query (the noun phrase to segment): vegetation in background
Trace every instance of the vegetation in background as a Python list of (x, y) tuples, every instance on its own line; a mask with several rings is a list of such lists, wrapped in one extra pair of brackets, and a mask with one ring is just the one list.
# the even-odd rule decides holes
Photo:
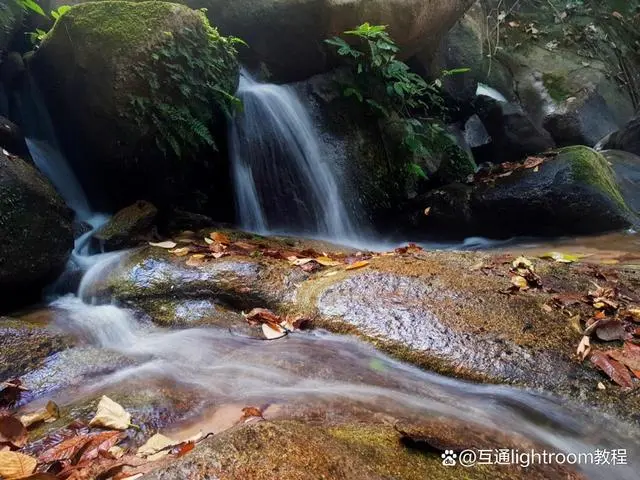
[(232, 93), (220, 87), (220, 79), (224, 76), (230, 62), (235, 62), (236, 45), (244, 42), (234, 37), (223, 37), (210, 24), (202, 11), (202, 28), (183, 27), (178, 34), (164, 32), (166, 37), (160, 49), (150, 53), (151, 61), (138, 64), (134, 72), (147, 84), (148, 92), (143, 96), (130, 96), (134, 119), (142, 129), (153, 136), (158, 147), (165, 155), (171, 150), (178, 158), (182, 156), (184, 146), (199, 148), (203, 146), (216, 147), (210, 128), (217, 108), (229, 117), (240, 102)]
[[(344, 96), (355, 98), (369, 108), (374, 114), (401, 126), (403, 147), (416, 159), (427, 158), (437, 152), (444, 152), (454, 143), (441, 126), (441, 122), (445, 120), (446, 110), (438, 81), (430, 83), (411, 71), (407, 65), (396, 58), (399, 48), (387, 32), (385, 26), (364, 23), (354, 30), (347, 31), (343, 34), (351, 39), (351, 44), (339, 36), (325, 41), (337, 49), (337, 53), (349, 62), (354, 72), (354, 82), (344, 88)], [(410, 175), (426, 179), (426, 175), (418, 163), (412, 162), (407, 165), (407, 170)], [(442, 73), (446, 76), (467, 71), (465, 68)]]

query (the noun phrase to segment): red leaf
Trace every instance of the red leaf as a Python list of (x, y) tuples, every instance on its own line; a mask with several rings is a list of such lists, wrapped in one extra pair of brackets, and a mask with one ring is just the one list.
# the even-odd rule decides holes
[(626, 366), (633, 371), (640, 371), (640, 347), (636, 345), (626, 342), (624, 346), (623, 350), (613, 350), (606, 352), (610, 357), (620, 362)]
[(178, 445), (174, 450), (177, 457), (181, 457), (195, 448), (195, 442), (191, 441), (187, 441), (189, 442), (184, 442)]
[(90, 439), (82, 448), (78, 453), (79, 457), (75, 463), (80, 463), (97, 458), (101, 452), (105, 452), (122, 440), (125, 435), (118, 431), (107, 431), (93, 435)]
[(39, 458), (39, 462), (44, 463), (51, 463), (57, 461), (68, 461), (75, 457), (75, 456), (91, 439), (91, 435), (79, 435), (65, 440), (43, 452)]
[(616, 383), (624, 388), (628, 388), (629, 389), (633, 387), (633, 382), (629, 372), (625, 366), (601, 352), (596, 352), (591, 355), (591, 362), (599, 368)]

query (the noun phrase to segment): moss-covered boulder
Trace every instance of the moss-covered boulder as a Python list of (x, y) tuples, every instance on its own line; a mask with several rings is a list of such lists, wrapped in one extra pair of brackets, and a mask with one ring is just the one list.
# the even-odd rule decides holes
[(0, 149), (0, 293), (0, 309), (8, 308), (11, 304), (38, 297), (43, 286), (54, 279), (63, 269), (73, 246), (72, 213), (50, 183), (34, 167), (17, 157), (5, 155)]
[[(450, 187), (432, 192), (416, 200), (413, 226), (424, 233), (445, 235), (454, 231), (463, 235), (483, 235), (491, 237), (509, 237), (515, 235), (553, 235), (590, 234), (624, 228), (636, 223), (636, 213), (627, 203), (620, 188), (614, 171), (602, 155), (588, 147), (568, 147), (557, 152), (536, 168), (524, 168), (505, 175), (496, 174), (490, 179), (479, 180), (472, 186)], [(432, 207), (427, 217), (422, 213), (426, 207)]]
[(225, 115), (232, 110), (231, 96), (237, 87), (238, 71), (233, 42), (220, 36), (210, 25), (203, 13), (181, 5), (161, 2), (92, 2), (75, 6), (61, 17), (43, 41), (29, 65), (43, 91), (64, 149), (96, 205), (116, 209), (142, 198), (161, 206), (177, 198), (195, 196), (194, 190), (201, 186), (210, 192), (215, 186), (215, 169), (207, 170), (207, 160), (215, 167), (216, 147), (223, 148)]
[(138, 201), (116, 213), (110, 220), (93, 234), (93, 238), (98, 241), (102, 250), (110, 251), (122, 249), (126, 247), (137, 245), (146, 235), (150, 235), (151, 229), (158, 212), (157, 208), (151, 203), (144, 201)]

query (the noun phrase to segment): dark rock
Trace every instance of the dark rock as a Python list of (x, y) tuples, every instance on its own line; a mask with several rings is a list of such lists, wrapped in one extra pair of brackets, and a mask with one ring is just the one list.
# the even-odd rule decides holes
[(6, 87), (9, 90), (17, 89), (23, 79), (25, 72), (25, 65), (22, 56), (17, 52), (10, 52), (0, 64), (0, 80)]
[[(421, 199), (420, 204), (414, 207), (413, 219), (419, 218), (421, 227), (431, 234), (455, 232), (464, 236), (475, 235), (503, 238), (519, 235), (550, 236), (577, 234), (588, 234), (616, 230), (635, 224), (634, 197), (629, 197), (629, 205), (623, 195), (627, 190), (618, 184), (616, 175), (603, 156), (586, 147), (571, 147), (561, 151), (556, 157), (548, 160), (538, 167), (538, 171), (527, 169), (516, 171), (507, 176), (484, 183), (477, 183), (470, 189), (463, 186), (452, 186), (432, 192)], [(432, 204), (429, 216), (420, 217), (420, 211)]]
[(596, 91), (583, 91), (578, 97), (566, 101), (556, 110), (545, 118), (544, 127), (552, 136), (558, 146), (584, 145), (593, 147), (605, 136), (617, 130), (620, 126), (603, 97)]
[(94, 239), (98, 241), (101, 247), (106, 251), (111, 251), (133, 246), (138, 245), (145, 235), (148, 236), (155, 219), (158, 211), (154, 205), (145, 201), (139, 201), (134, 204), (119, 211), (103, 226), (93, 235)]
[(616, 150), (607, 150), (600, 153), (610, 165), (615, 173), (617, 183), (621, 193), (630, 209), (637, 213), (640, 213), (640, 156), (628, 152)]
[(214, 225), (215, 223), (213, 219), (206, 215), (200, 214), (179, 209), (173, 209), (169, 214), (168, 223), (168, 229), (173, 232), (185, 230), (196, 230), (210, 227)]
[(8, 152), (18, 156), (27, 157), (29, 156), (29, 151), (19, 127), (15, 124), (4, 117), (0, 116), (0, 148), (7, 150)]
[(640, 155), (640, 117), (635, 117), (621, 129), (611, 134), (608, 139), (606, 139), (602, 146), (603, 149), (611, 149), (627, 151), (636, 155)]
[(36, 170), (18, 157), (7, 156), (0, 152), (0, 288), (1, 293), (0, 308), (6, 308), (12, 303), (18, 303), (38, 296), (43, 286), (54, 279), (63, 270), (73, 246), (72, 213), (49, 182)]
[(487, 160), (497, 163), (522, 160), (528, 156), (548, 150), (556, 146), (549, 132), (536, 126), (522, 108), (514, 104), (501, 102), (485, 96), (478, 96), (475, 103), (477, 114), (492, 140), (492, 158)]

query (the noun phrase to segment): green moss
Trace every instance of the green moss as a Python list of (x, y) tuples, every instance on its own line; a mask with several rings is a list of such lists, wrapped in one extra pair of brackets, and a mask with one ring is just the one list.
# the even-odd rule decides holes
[(544, 72), (542, 78), (543, 83), (549, 94), (553, 100), (560, 103), (566, 100), (572, 94), (570, 90), (566, 87), (564, 79), (560, 76), (549, 72)]
[(451, 142), (444, 149), (444, 158), (437, 172), (438, 180), (444, 184), (463, 181), (477, 170), (477, 166), (471, 155), (470, 155), (457, 145)]
[(560, 158), (564, 157), (570, 162), (573, 175), (576, 180), (592, 187), (606, 194), (612, 201), (625, 210), (629, 209), (616, 183), (613, 170), (604, 157), (597, 152), (590, 148), (582, 146), (566, 147), (560, 151)]

